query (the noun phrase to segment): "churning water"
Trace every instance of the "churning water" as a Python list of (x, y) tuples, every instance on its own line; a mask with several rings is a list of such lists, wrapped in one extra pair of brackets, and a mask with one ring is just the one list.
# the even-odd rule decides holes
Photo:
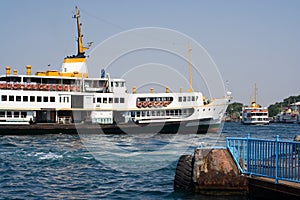
[[(300, 124), (271, 124), (267, 126), (244, 126), (238, 123), (225, 123), (222, 134), (190, 135), (179, 136), (169, 135), (156, 135), (151, 137), (143, 136), (122, 135), (98, 136), (93, 135), (83, 138), (77, 135), (20, 135), (0, 136), (0, 199), (119, 199), (239, 199), (242, 197), (203, 196), (173, 191), (173, 183), (177, 161), (181, 154), (192, 154), (195, 147), (224, 146), (226, 137), (246, 137), (248, 133), (254, 138), (275, 139), (275, 135), (279, 135), (281, 140), (293, 140), (294, 136), (300, 134)], [(92, 143), (85, 140), (97, 141)]]

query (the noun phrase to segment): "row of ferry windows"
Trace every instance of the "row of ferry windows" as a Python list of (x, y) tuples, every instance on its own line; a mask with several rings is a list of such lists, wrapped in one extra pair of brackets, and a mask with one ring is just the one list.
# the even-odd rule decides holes
[[(1, 97), (1, 101), (8, 101), (15, 102), (13, 101), (20, 102), (55, 102), (55, 97), (53, 96), (20, 96), (6, 95), (2, 95)], [(69, 103), (69, 97), (59, 97), (59, 102)]]
[(111, 87), (124, 87), (125, 86), (125, 82), (111, 82)]
[[(2, 110), (0, 113), (0, 118), (6, 118), (4, 117), (10, 118), (14, 117), (15, 118), (20, 118), (18, 117), (25, 118), (27, 117), (27, 112), (18, 112), (14, 111), (16, 112), (7, 111), (7, 113), (3, 112)], [(5, 115), (6, 114), (6, 117)]]
[(115, 97), (117, 98), (108, 97), (110, 98), (103, 97), (105, 98), (98, 97), (93, 99), (93, 103), (125, 103), (125, 99), (123, 97), (119, 98)]
[(44, 96), (20, 96), (6, 95), (2, 95), (1, 97), (1, 101), (11, 101), (15, 102), (13, 101), (20, 102), (55, 102), (55, 97), (51, 96), (52, 97)]
[(257, 116), (268, 116), (268, 113), (250, 113), (252, 114), (248, 114), (246, 115)]
[(173, 110), (157, 111), (144, 111), (132, 112), (131, 115), (133, 117), (135, 117), (136, 114), (136, 117), (154, 116), (182, 116), (189, 115), (190, 111), (189, 110), (185, 110), (175, 109), (177, 110)]
[(197, 101), (198, 100), (198, 96), (182, 96), (178, 97), (178, 99), (179, 102), (184, 102)]

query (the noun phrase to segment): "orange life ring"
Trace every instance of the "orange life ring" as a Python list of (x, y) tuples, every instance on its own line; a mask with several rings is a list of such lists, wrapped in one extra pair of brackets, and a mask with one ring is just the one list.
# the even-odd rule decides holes
[(49, 91), (51, 87), (48, 83), (47, 85), (45, 85), (44, 89)]
[(148, 106), (150, 109), (153, 105), (153, 102), (149, 101), (151, 102), (148, 102)]
[(161, 100), (159, 103), (160, 108), (161, 107), (163, 106), (163, 102)]
[(14, 83), (16, 84), (13, 85), (13, 89), (18, 89), (19, 88), (19, 84)]
[(55, 91), (56, 91), (57, 87), (57, 85), (55, 84), (52, 85), (52, 90)]
[(39, 85), (37, 84), (33, 85), (32, 84), (32, 89), (36, 89), (35, 90), (39, 89)]
[(153, 104), (154, 107), (158, 107), (159, 106), (159, 102), (157, 101), (156, 100)]
[(60, 92), (62, 89), (62, 85), (58, 85), (57, 88)]
[(69, 88), (68, 85), (64, 85), (64, 91), (68, 91)]
[(20, 84), (20, 89), (24, 89), (24, 84)]
[(3, 83), (1, 83), (0, 86), (1, 89), (5, 88), (5, 84)]
[(136, 106), (139, 108), (143, 107), (142, 106), (142, 102), (137, 102)]
[(70, 91), (74, 91), (74, 85), (70, 85), (69, 89), (70, 87)]
[(29, 90), (32, 88), (32, 85), (30, 84), (28, 84), (24, 87)]
[(166, 107), (170, 104), (169, 103), (168, 101), (164, 101), (163, 104), (164, 107)]
[(143, 107), (147, 107), (148, 106), (148, 102), (146, 101), (145, 101), (142, 103)]
[(41, 84), (37, 87), (41, 90), (45, 89), (44, 88), (44, 85), (42, 84)]
[(77, 86), (76, 89), (79, 93), (80, 91), (80, 86)]

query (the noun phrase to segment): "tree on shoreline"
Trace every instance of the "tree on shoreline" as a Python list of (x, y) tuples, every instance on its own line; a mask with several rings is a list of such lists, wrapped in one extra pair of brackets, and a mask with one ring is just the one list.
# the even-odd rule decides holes
[(226, 111), (228, 117), (229, 115), (230, 119), (235, 120), (239, 120), (240, 116), (240, 112), (242, 111), (243, 104), (241, 103), (236, 102), (229, 104)]

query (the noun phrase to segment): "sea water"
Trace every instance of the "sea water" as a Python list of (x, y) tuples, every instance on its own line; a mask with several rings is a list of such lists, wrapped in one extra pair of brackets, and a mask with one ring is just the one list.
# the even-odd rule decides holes
[(278, 134), (281, 140), (293, 140), (294, 136), (300, 134), (300, 124), (272, 124), (264, 126), (245, 126), (238, 123), (225, 123), (221, 134), (211, 133), (204, 135), (184, 135), (180, 137), (172, 135), (115, 135), (107, 136), (87, 135), (83, 136), (79, 135), (50, 134), (46, 135), (20, 135), (0, 136), (0, 199), (231, 199), (245, 199), (249, 197), (233, 196), (206, 196), (173, 191), (173, 183), (177, 161), (181, 154), (192, 154), (195, 147), (225, 146), (225, 137), (247, 137), (248, 133), (253, 138), (275, 139)]

